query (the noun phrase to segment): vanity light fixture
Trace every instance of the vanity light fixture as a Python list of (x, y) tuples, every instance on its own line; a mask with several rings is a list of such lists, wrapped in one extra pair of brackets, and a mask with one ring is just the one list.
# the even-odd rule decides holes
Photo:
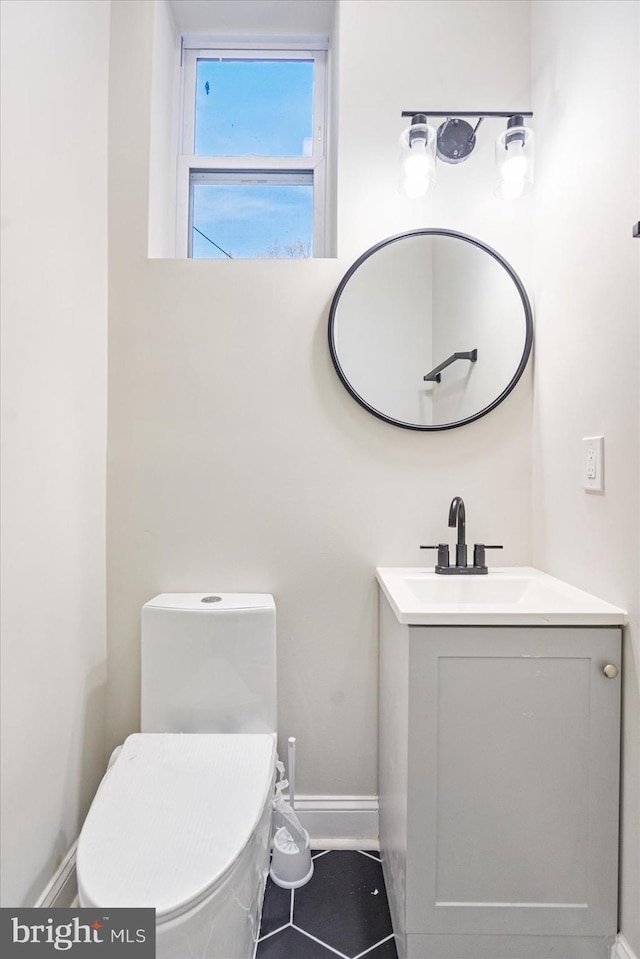
[(408, 198), (417, 198), (425, 195), (429, 187), (434, 180), (436, 171), (435, 162), (435, 152), (436, 132), (434, 128), (427, 123), (427, 117), (423, 114), (413, 114), (411, 125), (403, 131), (401, 138), (402, 160), (402, 175), (400, 185), (401, 192)]
[(533, 131), (524, 125), (524, 116), (515, 115), (509, 118), (506, 131), (498, 136), (495, 147), (496, 170), (497, 174), (496, 195), (504, 199), (516, 199), (529, 193), (533, 184)]
[[(401, 135), (402, 162), (401, 193), (410, 198), (423, 197), (436, 176), (436, 159), (449, 164), (458, 164), (467, 160), (476, 146), (476, 134), (483, 120), (490, 118), (504, 118), (508, 120), (506, 130), (498, 136), (495, 147), (497, 180), (494, 194), (504, 199), (516, 199), (530, 192), (533, 181), (533, 131), (525, 123), (525, 117), (533, 117), (532, 111), (504, 112), (403, 111), (402, 116), (411, 118), (411, 122)], [(437, 117), (445, 118), (437, 130), (427, 121)], [(476, 119), (474, 126), (466, 118)]]

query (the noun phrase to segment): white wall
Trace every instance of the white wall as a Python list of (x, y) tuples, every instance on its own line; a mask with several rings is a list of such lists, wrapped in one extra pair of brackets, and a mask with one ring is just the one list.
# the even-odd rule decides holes
[[(640, 487), (638, 395), (639, 365), (640, 242), (630, 232), (640, 213), (639, 168), (639, 4), (634, 0), (587, 0), (578, 4), (561, 0), (537, 0), (533, 4), (533, 89), (537, 136), (535, 223), (536, 372), (533, 477), (534, 562), (537, 566), (629, 610), (631, 623), (625, 637), (623, 661), (623, 740), (621, 902), (620, 927), (638, 955), (640, 948), (640, 675), (638, 492)], [(580, 483), (581, 437), (605, 436), (605, 495), (584, 493)]]
[[(343, 389), (330, 363), (326, 331), (330, 301), (342, 275), (358, 254), (378, 240), (412, 226), (446, 225), (480, 235), (502, 252), (527, 281), (529, 208), (500, 204), (492, 198), (491, 175), (480, 191), (476, 183), (493, 151), (491, 131), (475, 166), (444, 171), (438, 192), (413, 206), (397, 194), (398, 144), (404, 108), (472, 109), (527, 108), (529, 92), (529, 5), (518, 0), (461, 0), (457, 3), (344, 0), (339, 9), (338, 259), (289, 261), (197, 261), (146, 259), (153, 6), (140, 0), (113, 3), (110, 101), (109, 532), (108, 568), (109, 650), (108, 741), (113, 746), (139, 725), (139, 610), (144, 601), (164, 590), (262, 590), (274, 592), (278, 607), (279, 733), (298, 736), (298, 785), (300, 794), (370, 795), (376, 793), (377, 647), (375, 565), (421, 565), (428, 561), (418, 544), (442, 540), (452, 495), (466, 498), (469, 538), (504, 543), (505, 564), (530, 562), (531, 382), (527, 375), (502, 407), (472, 426), (430, 435), (396, 429), (365, 413)], [(457, 68), (452, 73), (450, 47), (455, 47)]]
[(154, 0), (153, 55), (153, 66), (150, 135), (149, 210), (149, 257), (170, 257), (174, 255), (176, 243), (176, 188), (177, 156), (180, 151), (178, 118), (180, 114), (180, 90), (175, 78), (180, 65), (181, 43), (171, 7), (165, 0)]
[(2, 897), (4, 906), (33, 905), (76, 837), (104, 766), (105, 590), (106, 321), (107, 317), (106, 216), (107, 79), (110, 5), (106, 0), (4, 0), (2, 7), (2, 376), (3, 398), (2, 513)]
[(505, 255), (526, 282), (529, 263), (529, 199), (511, 203), (494, 199), (494, 140), (505, 128), (506, 120), (487, 119), (480, 128), (473, 156), (463, 165), (438, 164), (436, 188), (421, 200), (407, 200), (398, 195), (400, 133), (409, 121), (400, 117), (403, 110), (494, 110), (530, 108), (530, 0), (376, 0), (372, 4), (358, 0), (341, 0), (339, 7), (340, 32), (338, 170), (338, 254), (352, 261), (371, 242), (410, 227), (440, 226), (475, 234)]
[(328, 33), (336, 0), (277, 0), (266, 3), (262, 0), (168, 0), (181, 31), (196, 31), (207, 30), (249, 35), (268, 33), (280, 34), (295, 33)]

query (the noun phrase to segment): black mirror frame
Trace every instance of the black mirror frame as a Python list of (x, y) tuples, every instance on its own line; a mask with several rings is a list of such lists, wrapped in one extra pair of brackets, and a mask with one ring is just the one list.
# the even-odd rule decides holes
[[(440, 228), (422, 228), (395, 235), (379, 242), (364, 252), (351, 266), (341, 281), (332, 300), (329, 314), (328, 333), (329, 348), (332, 361), (339, 378), (346, 389), (359, 405), (379, 419), (395, 426), (416, 431), (439, 431), (451, 429), (473, 422), (484, 416), (499, 405), (513, 389), (525, 370), (531, 351), (533, 340), (533, 318), (531, 305), (523, 284), (517, 274), (506, 260), (495, 250), (483, 242), (469, 235), (457, 231)], [(386, 415), (373, 407), (355, 390), (348, 380), (340, 364), (335, 343), (335, 319), (340, 297), (347, 283), (360, 266), (374, 254), (385, 247), (404, 239), (422, 235), (440, 235), (460, 239), (473, 245), (489, 254), (502, 266), (514, 282), (522, 302), (525, 318), (525, 343), (520, 361), (512, 378), (500, 394), (489, 404), (477, 413), (463, 419), (442, 425), (422, 425), (405, 422)]]

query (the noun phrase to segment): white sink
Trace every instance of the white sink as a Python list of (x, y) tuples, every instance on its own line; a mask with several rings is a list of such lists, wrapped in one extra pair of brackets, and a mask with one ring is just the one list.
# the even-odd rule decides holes
[(625, 611), (533, 568), (521, 567), (491, 569), (487, 575), (443, 575), (424, 568), (377, 568), (376, 577), (400, 623), (419, 625), (616, 625), (626, 623)]

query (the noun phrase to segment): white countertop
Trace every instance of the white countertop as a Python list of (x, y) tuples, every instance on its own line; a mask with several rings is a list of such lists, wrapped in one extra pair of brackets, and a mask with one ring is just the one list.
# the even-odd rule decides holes
[(413, 625), (562, 625), (566, 626), (623, 625), (627, 620), (626, 611), (531, 567), (492, 567), (486, 575), (453, 574), (436, 574), (432, 568), (376, 568), (376, 579), (400, 623)]

